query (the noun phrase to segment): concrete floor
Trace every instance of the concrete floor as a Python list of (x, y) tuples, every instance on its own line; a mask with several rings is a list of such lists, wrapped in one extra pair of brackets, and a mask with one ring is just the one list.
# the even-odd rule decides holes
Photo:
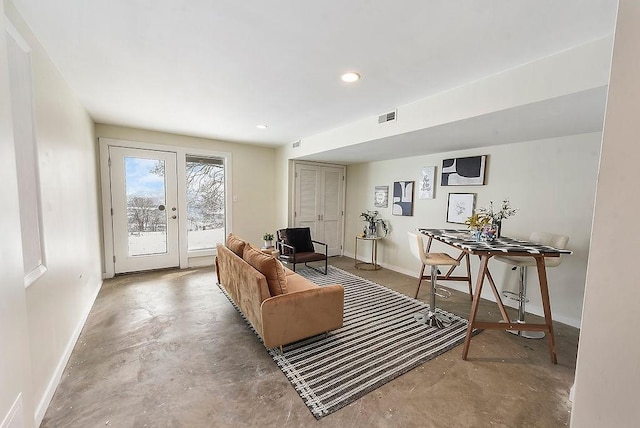
[[(460, 346), (386, 384), (348, 406), (317, 421), (258, 340), (215, 284), (215, 272), (209, 268), (163, 271), (122, 276), (105, 281), (42, 423), (41, 427), (237, 427), (250, 426), (307, 427), (551, 427), (568, 425), (570, 417), (569, 389), (573, 383), (579, 330), (555, 323), (559, 364), (550, 363), (547, 340), (528, 340), (500, 331), (485, 331), (473, 338), (468, 361), (462, 361)], [(331, 264), (409, 295), (415, 292), (416, 279), (384, 269), (374, 272), (354, 270), (352, 258), (331, 258)], [(450, 300), (439, 300), (440, 307), (467, 318), (470, 307), (468, 295), (454, 291)], [(482, 301), (479, 312), (479, 319), (500, 319), (496, 304)], [(427, 287), (423, 285), (419, 298), (428, 301)]]

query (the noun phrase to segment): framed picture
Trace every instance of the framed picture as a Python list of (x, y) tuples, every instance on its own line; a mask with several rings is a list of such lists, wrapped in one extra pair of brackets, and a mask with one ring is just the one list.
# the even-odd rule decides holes
[(398, 182), (394, 182), (393, 191), (393, 197), (392, 214), (402, 216), (413, 216), (413, 205), (414, 181), (400, 181)]
[(389, 186), (375, 186), (374, 197), (374, 207), (384, 208), (388, 207), (388, 200)]
[(419, 191), (418, 195), (419, 199), (434, 199), (435, 177), (435, 166), (431, 166), (427, 167), (421, 167), (421, 178), (419, 186)]
[(479, 156), (449, 159), (444, 159), (441, 172), (441, 186), (485, 185), (486, 155)]
[(446, 222), (453, 223), (464, 224), (468, 217), (472, 217), (475, 204), (475, 193), (449, 193), (448, 200)]

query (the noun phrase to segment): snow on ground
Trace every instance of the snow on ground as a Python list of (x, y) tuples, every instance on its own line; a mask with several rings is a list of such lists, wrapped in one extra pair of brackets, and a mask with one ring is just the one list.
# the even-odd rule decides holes
[[(166, 253), (166, 236), (165, 232), (143, 232), (138, 235), (129, 235), (129, 255), (132, 256), (154, 254), (161, 254)], [(225, 232), (224, 228), (216, 229), (192, 231), (188, 231), (188, 250), (198, 250), (215, 248), (217, 242), (225, 242)]]

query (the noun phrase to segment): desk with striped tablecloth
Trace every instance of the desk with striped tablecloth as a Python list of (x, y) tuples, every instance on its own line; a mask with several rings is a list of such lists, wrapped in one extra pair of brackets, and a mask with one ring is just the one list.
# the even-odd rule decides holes
[[(430, 238), (426, 247), (429, 248), (433, 239), (449, 245), (469, 255), (477, 255), (480, 259), (480, 265), (470, 315), (466, 338), (464, 344), (462, 358), (466, 361), (473, 329), (490, 329), (540, 331), (546, 332), (548, 338), (552, 363), (557, 364), (557, 358), (550, 306), (546, 269), (544, 261), (544, 257), (558, 257), (562, 254), (571, 254), (571, 251), (538, 244), (533, 242), (505, 237), (497, 238), (492, 241), (475, 241), (468, 230), (438, 229), (425, 229), (419, 227), (418, 231)], [(527, 323), (512, 323), (507, 313), (488, 268), (490, 258), (498, 255), (504, 256), (531, 257), (535, 258), (539, 281), (545, 318), (545, 324)], [(494, 294), (504, 322), (489, 322), (475, 321), (485, 276), (488, 280)]]

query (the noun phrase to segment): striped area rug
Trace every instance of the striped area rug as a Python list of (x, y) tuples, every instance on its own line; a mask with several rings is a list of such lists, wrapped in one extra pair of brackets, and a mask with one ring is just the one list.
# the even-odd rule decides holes
[(446, 312), (454, 321), (450, 327), (443, 329), (432, 328), (415, 322), (414, 313), (427, 309), (429, 305), (334, 267), (330, 266), (327, 276), (307, 268), (296, 269), (298, 273), (320, 285), (339, 283), (345, 286), (344, 325), (327, 336), (321, 335), (286, 346), (283, 355), (276, 349), (270, 349), (269, 353), (299, 394), (314, 416), (319, 419), (345, 406), (408, 371), (462, 343), (466, 335), (467, 320)]

